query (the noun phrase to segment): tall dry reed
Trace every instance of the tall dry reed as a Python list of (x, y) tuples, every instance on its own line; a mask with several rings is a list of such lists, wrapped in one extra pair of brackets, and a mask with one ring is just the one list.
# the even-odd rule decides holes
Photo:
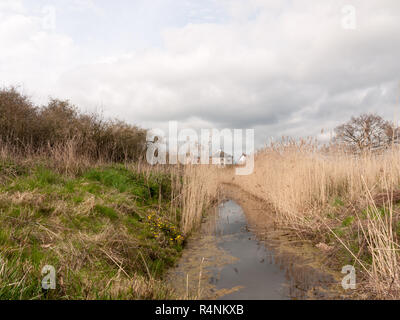
[(221, 169), (211, 165), (208, 166), (204, 165), (196, 166), (189, 165), (184, 166), (184, 170), (182, 188), (182, 215), (181, 222), (184, 233), (189, 233), (200, 224), (205, 210), (207, 209), (212, 202), (216, 200), (218, 196), (219, 178), (221, 174)]
[[(298, 232), (314, 236), (332, 231), (337, 226), (341, 227), (356, 216), (356, 223), (360, 231), (355, 242), (364, 243), (372, 262), (355, 261), (363, 264), (363, 270), (368, 278), (370, 289), (381, 297), (398, 297), (400, 285), (400, 268), (398, 264), (399, 240), (397, 234), (399, 230), (399, 212), (398, 205), (400, 190), (400, 149), (395, 146), (379, 154), (370, 152), (359, 155), (352, 155), (337, 149), (322, 148), (312, 139), (295, 142), (289, 141), (271, 146), (257, 153), (255, 157), (255, 169), (252, 175), (235, 178), (235, 182), (244, 190), (269, 202), (275, 208), (278, 222)], [(343, 216), (332, 216), (331, 209), (336, 202), (341, 206)], [(349, 244), (347, 248), (356, 259), (362, 252), (356, 252)], [(349, 243), (350, 239), (340, 239), (341, 244)]]

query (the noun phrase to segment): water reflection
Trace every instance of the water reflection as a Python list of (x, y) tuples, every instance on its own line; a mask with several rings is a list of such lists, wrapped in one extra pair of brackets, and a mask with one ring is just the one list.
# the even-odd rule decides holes
[(268, 238), (267, 234), (273, 233), (265, 208), (261, 208), (258, 202), (241, 194), (239, 203), (233, 200), (223, 201), (215, 210), (215, 214), (210, 214), (204, 222), (200, 231), (190, 239), (177, 267), (169, 273), (168, 278), (170, 283), (181, 297), (207, 299), (253, 299), (257, 300), (310, 299), (322, 299), (341, 298), (337, 288), (340, 282), (330, 273), (323, 271), (315, 260), (313, 255), (309, 255), (302, 247), (295, 247), (282, 245), (285, 241)]
[(219, 218), (216, 227), (216, 234), (217, 246), (238, 259), (235, 263), (229, 264), (213, 270), (213, 275), (210, 281), (219, 289), (240, 286), (240, 290), (224, 296), (220, 299), (288, 299), (286, 287), (286, 279), (284, 270), (274, 263), (273, 253), (257, 240), (254, 234), (249, 231), (244, 213), (241, 207), (232, 199), (221, 204), (219, 208)]

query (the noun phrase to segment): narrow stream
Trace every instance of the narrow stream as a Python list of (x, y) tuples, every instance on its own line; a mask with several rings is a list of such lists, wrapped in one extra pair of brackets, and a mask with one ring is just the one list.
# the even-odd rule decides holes
[[(246, 207), (246, 215), (241, 206), (234, 200), (226, 200), (220, 203), (215, 209), (215, 213), (208, 216), (203, 223), (200, 231), (190, 239), (177, 266), (169, 272), (167, 279), (180, 297), (200, 299), (241, 300), (251, 299), (258, 300), (317, 299), (342, 298), (337, 288), (339, 283), (336, 276), (324, 270), (322, 266), (315, 261), (314, 257), (300, 247), (287, 251), (280, 248), (267, 245), (267, 240), (260, 241), (249, 225), (245, 215), (253, 218), (254, 212), (265, 213), (265, 209), (256, 207), (254, 202), (241, 196), (241, 201)], [(264, 222), (269, 217), (263, 215)]]
[(249, 231), (244, 213), (241, 207), (234, 200), (230, 200), (219, 205), (219, 215), (216, 228), (216, 238), (218, 242), (218, 246), (238, 260), (234, 263), (225, 265), (221, 268), (212, 268), (212, 275), (210, 282), (218, 289), (229, 288), (239, 286), (239, 290), (221, 297), (221, 299), (288, 299), (286, 291), (287, 283), (284, 270), (274, 263), (273, 253), (257, 240), (254, 234)]

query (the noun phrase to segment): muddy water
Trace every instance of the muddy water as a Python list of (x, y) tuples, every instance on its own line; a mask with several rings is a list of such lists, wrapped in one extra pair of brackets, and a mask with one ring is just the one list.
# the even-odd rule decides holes
[(217, 289), (229, 288), (239, 286), (240, 290), (222, 296), (221, 299), (287, 299), (286, 288), (286, 279), (284, 270), (274, 263), (274, 257), (272, 251), (265, 247), (248, 228), (246, 218), (242, 209), (235, 201), (230, 200), (221, 204), (219, 208), (219, 214), (216, 231), (216, 237), (220, 248), (237, 259), (234, 263), (228, 264), (221, 268), (212, 270), (212, 275), (210, 279), (210, 283), (215, 285)]
[(269, 223), (264, 225), (257, 222), (257, 215), (262, 214), (262, 222), (269, 221), (266, 217), (265, 212), (266, 208), (261, 206), (254, 200), (241, 194), (239, 198), (231, 189), (225, 196), (227, 200), (222, 201), (205, 220), (200, 231), (190, 240), (178, 265), (169, 274), (167, 278), (179, 296), (189, 298), (212, 299), (260, 299), (264, 300), (277, 299), (331, 299), (344, 298), (339, 288), (340, 278), (337, 274), (324, 270), (323, 263), (317, 259), (313, 250), (308, 250), (307, 246), (287, 245), (288, 239), (277, 235)]

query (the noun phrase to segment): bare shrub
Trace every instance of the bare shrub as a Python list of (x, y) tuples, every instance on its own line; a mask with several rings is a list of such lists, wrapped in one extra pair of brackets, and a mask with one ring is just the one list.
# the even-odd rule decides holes
[(0, 140), (2, 149), (24, 157), (36, 155), (47, 156), (66, 156), (66, 161), (71, 164), (72, 159), (85, 158), (91, 161), (109, 161), (113, 162), (136, 161), (144, 154), (146, 130), (117, 120), (105, 120), (96, 114), (83, 114), (68, 101), (53, 99), (45, 106), (39, 107), (34, 105), (27, 96), (20, 93), (14, 88), (0, 89)]

